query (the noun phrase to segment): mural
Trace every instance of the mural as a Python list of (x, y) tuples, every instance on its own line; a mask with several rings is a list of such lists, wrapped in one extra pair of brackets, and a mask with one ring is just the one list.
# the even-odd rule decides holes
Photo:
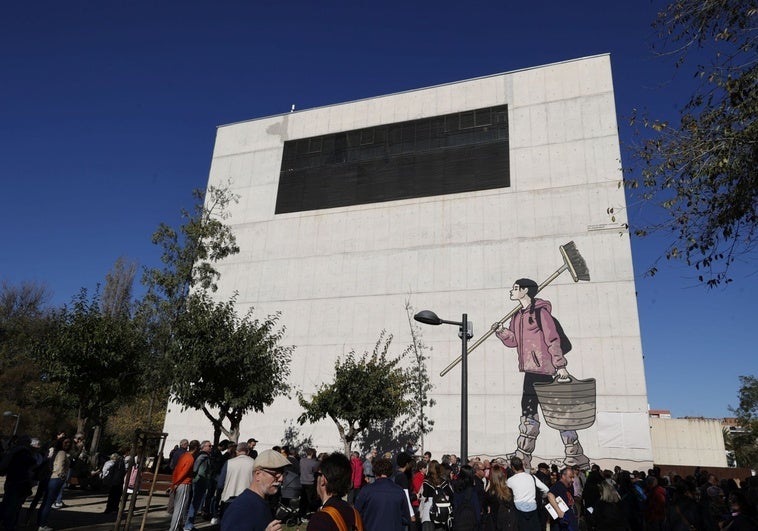
[[(564, 465), (587, 468), (590, 462), (579, 441), (577, 431), (591, 426), (595, 423), (596, 401), (596, 387), (594, 379), (579, 380), (573, 377), (567, 370), (566, 354), (573, 348), (559, 321), (552, 316), (552, 306), (550, 302), (536, 297), (538, 293), (565, 271), (569, 271), (574, 282), (590, 280), (589, 269), (572, 240), (559, 248), (564, 264), (539, 285), (534, 280), (523, 278), (516, 281), (510, 291), (510, 299), (519, 303), (516, 307), (497, 322), (468, 349), (469, 354), (494, 333), (508, 347), (517, 349), (519, 371), (524, 373), (519, 430), (514, 454), (522, 459), (526, 469), (531, 469), (531, 459), (540, 430), (538, 406), (541, 408), (548, 426), (559, 431), (565, 450)], [(443, 377), (461, 360), (460, 356), (439, 374)], [(510, 319), (508, 327), (504, 324)]]
[(501, 321), (492, 325), (496, 335), (505, 346), (517, 349), (519, 371), (524, 373), (519, 431), (514, 454), (522, 459), (526, 468), (531, 468), (531, 459), (540, 430), (538, 406), (540, 406), (548, 426), (558, 430), (565, 449), (564, 465), (587, 468), (590, 462), (580, 443), (577, 431), (592, 426), (595, 418), (595, 380), (576, 380), (568, 373), (566, 355), (572, 347), (559, 322), (552, 315), (551, 302), (536, 297), (540, 287), (534, 280), (523, 278), (516, 281), (510, 291), (510, 299), (519, 303), (520, 308), (511, 319), (507, 328)]

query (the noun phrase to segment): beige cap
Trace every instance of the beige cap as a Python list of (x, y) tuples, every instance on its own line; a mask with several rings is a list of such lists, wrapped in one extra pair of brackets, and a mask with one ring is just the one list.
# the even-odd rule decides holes
[(286, 467), (292, 464), (291, 462), (279, 453), (273, 450), (264, 450), (255, 458), (254, 467), (259, 468), (277, 469)]

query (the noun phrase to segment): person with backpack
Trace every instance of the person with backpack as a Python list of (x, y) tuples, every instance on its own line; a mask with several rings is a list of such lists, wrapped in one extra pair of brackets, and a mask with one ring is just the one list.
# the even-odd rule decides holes
[(452, 522), (451, 531), (476, 531), (480, 529), (482, 511), (480, 501), (475, 488), (475, 476), (472, 469), (468, 464), (460, 467), (458, 478), (453, 482), (453, 489)]
[(422, 531), (446, 531), (450, 529), (452, 518), (452, 503), (453, 491), (446, 479), (444, 467), (438, 461), (430, 461), (428, 470), (419, 493), (420, 507), (420, 517), (422, 525)]
[(336, 452), (329, 455), (322, 460), (316, 474), (316, 491), (322, 503), (320, 510), (314, 513), (308, 522), (307, 531), (364, 531), (363, 523), (359, 512), (349, 503), (341, 499), (349, 492), (352, 482), (352, 464), (344, 454)]
[[(526, 470), (531, 470), (531, 458), (540, 429), (538, 411), (539, 401), (534, 387), (535, 383), (551, 383), (556, 376), (559, 381), (570, 381), (570, 376), (566, 368), (567, 362), (565, 355), (571, 348), (571, 344), (557, 320), (551, 314), (551, 302), (536, 298), (539, 288), (534, 280), (523, 278), (516, 281), (510, 291), (510, 299), (521, 303), (521, 309), (515, 314), (506, 329), (498, 322), (492, 325), (495, 334), (505, 346), (518, 349), (519, 371), (524, 373), (519, 431), (514, 455), (522, 459)], [(575, 430), (561, 430), (560, 434), (565, 450), (564, 466), (587, 468), (589, 464), (589, 458), (585, 455)]]
[(497, 464), (491, 467), (490, 476), (490, 480), (485, 495), (483, 523), (482, 527), (483, 531), (519, 531), (518, 517), (513, 498), (513, 494), (507, 483), (507, 477), (506, 470), (501, 466)]

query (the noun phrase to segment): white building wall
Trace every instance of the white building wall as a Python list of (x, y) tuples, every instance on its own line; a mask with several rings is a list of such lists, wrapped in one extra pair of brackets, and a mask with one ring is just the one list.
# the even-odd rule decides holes
[(651, 437), (653, 445), (653, 456), (656, 464), (667, 465), (697, 465), (703, 467), (728, 467), (721, 420), (711, 419), (676, 419), (650, 418)]
[[(594, 461), (628, 462), (633, 469), (647, 466), (652, 460), (647, 420), (647, 402), (629, 237), (620, 225), (610, 226), (609, 207), (614, 209), (617, 224), (627, 222), (609, 55), (604, 55), (219, 127), (208, 185), (228, 186), (241, 198), (230, 219), (242, 252), (221, 264), (220, 298), (239, 292), (240, 312), (253, 305), (260, 315), (281, 310), (288, 344), (296, 345), (289, 384), (307, 394), (331, 377), (335, 359), (351, 350), (371, 350), (382, 328), (394, 334), (396, 352), (411, 342), (405, 304), (408, 300), (416, 310), (432, 309), (444, 319), (458, 320), (464, 311), (475, 324), (475, 338), (514, 307), (507, 294), (514, 280), (526, 276), (541, 282), (563, 263), (557, 247), (573, 239), (590, 269), (592, 281), (576, 283), (565, 272), (539, 295), (549, 300), (575, 348), (567, 355), (569, 371), (578, 378), (596, 378), (598, 423), (579, 434), (586, 453)], [(468, 110), (508, 103), (511, 186), (506, 188), (313, 211), (274, 215), (283, 141)], [(502, 455), (514, 450), (520, 413), (522, 374), (518, 372), (516, 353), (492, 337), (471, 355), (469, 365), (469, 455)], [(423, 341), (433, 347), (429, 368), (433, 386), (435, 430), (425, 439), (425, 448), (436, 456), (459, 451), (460, 373), (458, 367), (442, 379), (438, 373), (460, 353), (460, 342), (454, 327), (422, 327)], [(242, 438), (256, 436), (263, 448), (280, 443), (286, 424), (301, 414), (296, 400), (280, 399), (262, 414), (247, 415), (242, 425)], [(184, 437), (208, 437), (210, 425), (199, 412), (183, 412), (171, 405), (165, 427), (171, 444)], [(560, 460), (564, 451), (558, 432), (544, 425), (535, 450), (535, 458)], [(300, 428), (321, 449), (340, 448), (337, 432), (330, 420)]]

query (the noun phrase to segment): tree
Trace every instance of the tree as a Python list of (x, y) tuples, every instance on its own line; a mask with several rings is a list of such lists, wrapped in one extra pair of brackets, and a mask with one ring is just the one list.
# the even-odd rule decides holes
[(68, 305), (53, 313), (50, 329), (36, 342), (35, 351), (44, 364), (43, 379), (58, 385), (67, 402), (77, 411), (78, 421), (77, 430), (83, 432), (88, 422), (100, 427), (122, 402), (130, 399), (136, 392), (140, 366), (139, 359), (144, 353), (146, 344), (143, 332), (131, 319), (103, 314), (101, 310), (99, 295), (97, 291), (91, 299), (85, 288)]
[(33, 346), (36, 339), (44, 334), (49, 324), (49, 312), (47, 305), (50, 295), (46, 287), (40, 284), (27, 282), (17, 286), (4, 282), (0, 286), (0, 412), (9, 410), (21, 414), (19, 431), (30, 433), (45, 433), (52, 430), (57, 422), (66, 416), (66, 403), (62, 400), (55, 386), (42, 379), (43, 365), (35, 356)]
[[(263, 320), (253, 319), (253, 308), (243, 317), (237, 316), (234, 298), (225, 302), (216, 302), (202, 289), (188, 296), (186, 307), (175, 323), (170, 353), (176, 376), (171, 389), (175, 401), (184, 406), (202, 410), (213, 426), (216, 444), (222, 432), (235, 443), (239, 437), (239, 428), (243, 415), (251, 411), (261, 411), (277, 397), (289, 391), (287, 381), (293, 347), (279, 345), (285, 331), (284, 327), (277, 329), (280, 314), (270, 315)], [(230, 426), (223, 425), (227, 420)]]
[[(638, 237), (662, 230), (673, 232), (673, 241), (664, 252), (667, 259), (682, 259), (698, 271), (699, 280), (711, 287), (730, 282), (729, 267), (738, 256), (751, 256), (755, 249), (758, 220), (758, 174), (755, 170), (758, 165), (758, 55), (756, 51), (756, 17), (758, 6), (754, 0), (675, 0), (659, 14), (654, 26), (659, 32), (664, 52), (675, 55), (677, 68), (689, 66), (692, 51), (708, 55), (710, 62), (698, 62), (693, 68), (699, 84), (681, 110), (678, 126), (659, 119), (644, 118), (642, 123), (650, 136), (632, 148), (632, 156), (639, 162), (640, 176), (626, 178), (626, 185), (644, 201), (657, 201), (667, 211), (666, 222), (633, 228)], [(653, 265), (647, 273), (655, 274), (657, 268)]]
[(335, 363), (334, 378), (331, 383), (323, 383), (308, 401), (302, 393), (298, 393), (298, 401), (304, 412), (297, 418), (300, 424), (322, 420), (328, 416), (336, 425), (344, 448), (345, 454), (349, 456), (354, 440), (374, 423), (389, 419), (396, 419), (408, 413), (413, 403), (410, 398), (410, 382), (408, 372), (399, 365), (407, 353), (392, 358), (387, 354), (393, 337), (382, 331), (371, 354), (365, 352), (359, 358), (353, 349), (342, 359), (338, 358)]
[(177, 231), (163, 222), (152, 236), (152, 243), (163, 248), (161, 258), (163, 268), (145, 268), (142, 280), (148, 291), (139, 308), (138, 318), (147, 331), (149, 340), (148, 356), (143, 375), (142, 387), (149, 393), (151, 398), (147, 421), (148, 425), (152, 423), (152, 412), (156, 397), (163, 395), (174, 380), (174, 368), (168, 355), (174, 336), (174, 330), (191, 290), (196, 288), (217, 291), (216, 282), (220, 276), (213, 263), (240, 252), (230, 227), (222, 223), (228, 216), (228, 206), (238, 200), (227, 188), (209, 187), (207, 194), (200, 190), (192, 191), (196, 203), (191, 211), (182, 210), (181, 215), (185, 221)]
[(102, 297), (102, 310), (105, 315), (128, 317), (132, 314), (132, 302), (133, 284), (137, 266), (135, 262), (128, 262), (124, 257), (119, 257), (115, 263), (111, 271), (107, 274)]
[(740, 376), (741, 386), (739, 392), (739, 407), (729, 409), (736, 415), (738, 423), (741, 429), (732, 434), (732, 446), (738, 467), (758, 468), (758, 379), (754, 376)]
[(410, 417), (412, 422), (411, 431), (415, 437), (420, 438), (422, 453), (424, 449), (424, 437), (433, 431), (434, 420), (429, 417), (428, 412), (437, 402), (428, 396), (434, 387), (430, 380), (426, 362), (429, 357), (425, 352), (432, 349), (423, 343), (420, 329), (412, 318), (416, 311), (407, 299), (405, 306), (412, 342), (410, 346), (410, 353), (412, 357), (412, 366), (409, 376), (412, 401), (415, 406)]

